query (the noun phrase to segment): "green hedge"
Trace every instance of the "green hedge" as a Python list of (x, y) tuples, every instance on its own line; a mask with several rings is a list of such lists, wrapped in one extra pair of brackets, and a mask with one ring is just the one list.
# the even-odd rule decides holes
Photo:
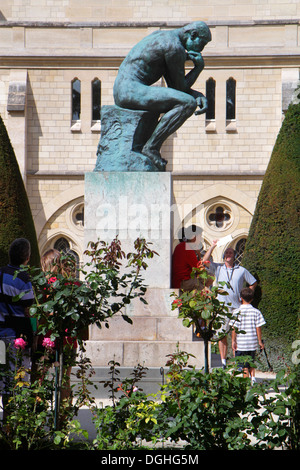
[(31, 211), (23, 181), (15, 155), (14, 151), (1, 116), (0, 117), (0, 211), (0, 267), (8, 263), (8, 250), (11, 243), (14, 239), (22, 237), (26, 238), (30, 241), (32, 252), (30, 265), (39, 265), (39, 253), (37, 239)]
[(299, 219), (300, 202), (299, 181), (300, 157), (300, 104), (290, 104), (276, 141), (262, 185), (251, 225), (243, 259), (243, 266), (258, 277), (259, 283), (254, 304), (262, 311), (267, 323), (264, 329), (265, 342), (275, 367), (281, 361), (291, 365), (292, 351), (292, 342), (299, 338), (299, 261), (300, 257), (299, 242), (300, 238)]

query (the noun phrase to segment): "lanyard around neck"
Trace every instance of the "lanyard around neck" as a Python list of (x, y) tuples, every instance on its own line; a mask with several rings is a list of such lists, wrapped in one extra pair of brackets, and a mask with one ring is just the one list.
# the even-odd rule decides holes
[[(233, 275), (234, 270), (234, 266), (231, 268), (227, 268), (226, 264), (225, 266), (228, 282), (230, 287), (233, 291), (234, 293), (234, 290), (231, 284), (231, 282)], [(231, 269), (231, 274), (229, 277), (228, 269)]]

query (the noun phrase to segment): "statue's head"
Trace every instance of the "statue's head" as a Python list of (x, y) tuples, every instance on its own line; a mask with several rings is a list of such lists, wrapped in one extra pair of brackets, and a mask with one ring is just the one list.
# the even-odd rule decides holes
[(187, 25), (180, 29), (180, 35), (181, 41), (187, 51), (201, 52), (207, 43), (211, 41), (211, 34), (210, 30), (205, 22), (201, 21), (197, 21)]

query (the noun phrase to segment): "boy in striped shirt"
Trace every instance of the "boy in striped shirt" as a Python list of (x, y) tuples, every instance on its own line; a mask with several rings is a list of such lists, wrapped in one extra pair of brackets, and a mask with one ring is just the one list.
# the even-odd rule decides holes
[[(239, 308), (233, 311), (234, 316), (237, 317), (237, 320), (231, 320), (231, 325), (237, 327), (239, 331), (243, 331), (246, 333), (237, 333), (234, 329), (232, 332), (232, 348), (236, 358), (237, 357), (250, 356), (254, 362), (255, 357), (255, 353), (259, 346), (262, 350), (264, 346), (262, 339), (261, 327), (266, 323), (262, 314), (258, 309), (254, 308), (251, 304), (254, 294), (250, 288), (243, 288), (240, 293), (240, 296), (242, 304)], [(249, 363), (240, 364), (244, 369), (244, 377), (248, 377), (251, 376), (251, 383), (255, 383), (255, 367), (250, 367)]]

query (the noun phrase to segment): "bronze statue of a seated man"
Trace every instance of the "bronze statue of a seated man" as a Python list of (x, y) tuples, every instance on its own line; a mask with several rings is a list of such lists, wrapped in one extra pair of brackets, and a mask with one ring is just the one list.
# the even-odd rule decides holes
[[(205, 66), (201, 52), (207, 43), (211, 41), (211, 34), (207, 24), (199, 21), (174, 30), (159, 30), (151, 34), (135, 45), (121, 64), (113, 89), (115, 104), (124, 109), (153, 111), (162, 115), (154, 131), (142, 149), (142, 153), (150, 158), (158, 168), (164, 169), (166, 164), (159, 152), (164, 141), (173, 133), (193, 114), (204, 114), (207, 109), (207, 100), (203, 94), (191, 88)], [(185, 75), (185, 63), (188, 59), (194, 62), (194, 68)], [(168, 87), (150, 86), (163, 77)]]

